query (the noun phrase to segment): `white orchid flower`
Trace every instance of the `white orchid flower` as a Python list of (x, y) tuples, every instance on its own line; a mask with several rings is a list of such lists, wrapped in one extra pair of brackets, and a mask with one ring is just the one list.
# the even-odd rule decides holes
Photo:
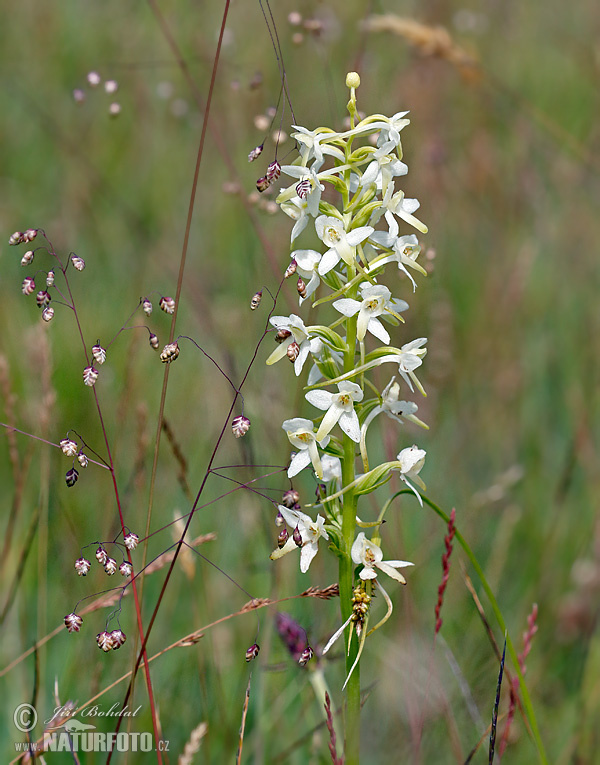
[(306, 166), (310, 160), (314, 158), (312, 168), (316, 173), (324, 163), (326, 154), (334, 157), (342, 161), (344, 160), (344, 154), (339, 148), (327, 145), (327, 141), (338, 139), (339, 134), (332, 131), (321, 131), (317, 130), (311, 131), (301, 126), (292, 126), (297, 132), (291, 135), (300, 145), (300, 154), (302, 161), (302, 165)]
[(374, 231), (373, 226), (362, 226), (347, 232), (342, 221), (337, 218), (323, 215), (318, 217), (315, 222), (315, 227), (318, 237), (330, 248), (323, 256), (318, 269), (320, 276), (324, 275), (333, 269), (341, 259), (348, 265), (353, 265), (356, 257), (356, 246), (366, 240)]
[(418, 271), (422, 274), (426, 276), (427, 272), (416, 260), (421, 250), (421, 248), (415, 235), (406, 235), (401, 237), (397, 237), (398, 227), (394, 219), (395, 233), (395, 239), (390, 235), (380, 232), (376, 232), (371, 236), (376, 238), (377, 243), (382, 244), (384, 239), (392, 241), (393, 252), (387, 255), (377, 257), (371, 262), (365, 273), (371, 273), (387, 263), (396, 262), (400, 271), (405, 273), (410, 280), (413, 286), (413, 293), (416, 289), (416, 282), (406, 267), (407, 266)]
[(418, 410), (417, 406), (414, 402), (399, 400), (400, 385), (394, 380), (397, 378), (393, 377), (382, 392), (382, 403), (371, 410), (365, 420), (361, 428), (360, 449), (364, 464), (368, 466), (368, 461), (366, 449), (366, 437), (368, 429), (371, 423), (379, 414), (384, 413), (390, 418), (403, 425), (403, 418), (412, 422), (428, 430), (428, 426), (414, 415)]
[(360, 402), (363, 398), (363, 392), (358, 384), (350, 382), (339, 382), (338, 387), (339, 393), (333, 393), (322, 390), (309, 391), (306, 395), (306, 399), (317, 408), (327, 411), (322, 420), (315, 437), (317, 441), (321, 441), (332, 429), (338, 423), (343, 432), (347, 434), (352, 440), (358, 443), (360, 439), (360, 427), (358, 416), (354, 410), (354, 402)]
[(422, 359), (427, 354), (427, 349), (423, 347), (427, 341), (427, 338), (419, 338), (401, 346), (401, 353), (383, 357), (383, 360), (388, 361), (397, 362), (399, 373), (408, 385), (411, 391), (414, 391), (413, 382), (420, 392), (424, 395), (426, 395), (422, 385), (413, 371), (422, 364)]
[(375, 184), (377, 188), (381, 188), (384, 194), (385, 194), (393, 177), (403, 176), (408, 173), (408, 166), (402, 162), (395, 156), (391, 156), (384, 145), (373, 153), (373, 159), (367, 167), (360, 180), (360, 185), (366, 188), (371, 184)]
[[(322, 350), (322, 341), (318, 338), (311, 338), (309, 334), (309, 330), (299, 316), (292, 314), (288, 317), (282, 316), (274, 316), (270, 318), (270, 323), (279, 330), (285, 330), (290, 331), (295, 342), (298, 343), (299, 349), (298, 355), (294, 362), (294, 368), (296, 376), (299, 376), (309, 353), (316, 355), (320, 354)], [(265, 364), (272, 365), (287, 355), (288, 344), (284, 342), (279, 345), (267, 359)]]
[(362, 302), (349, 298), (344, 298), (333, 303), (333, 307), (345, 316), (350, 317), (358, 313), (357, 328), (357, 338), (362, 341), (368, 331), (380, 340), (386, 344), (390, 344), (390, 336), (377, 317), (384, 315), (398, 317), (398, 313), (408, 309), (408, 305), (404, 300), (392, 299), (390, 290), (382, 285), (373, 285), (365, 283), (360, 287)]
[(377, 143), (380, 148), (388, 153), (396, 148), (400, 157), (402, 155), (400, 131), (410, 123), (410, 120), (404, 118), (408, 111), (395, 113), (391, 118), (384, 118), (385, 121), (381, 128)]
[(306, 292), (305, 297), (300, 297), (299, 301), (300, 305), (314, 293), (320, 284), (320, 277), (318, 271), (318, 267), (322, 258), (322, 254), (314, 250), (308, 249), (306, 250), (297, 250), (291, 253), (291, 257), (296, 261), (297, 267), (297, 271), (303, 279), (309, 280), (306, 284)]
[(329, 454), (324, 454), (321, 460), (323, 473), (322, 479), (326, 484), (332, 481), (336, 481), (336, 485), (341, 486), (342, 476), (341, 460), (339, 458)]
[(286, 432), (290, 443), (299, 450), (293, 457), (287, 472), (288, 477), (292, 478), (311, 463), (318, 478), (323, 479), (323, 471), (317, 445), (317, 441), (321, 447), (325, 447), (329, 441), (329, 436), (325, 436), (317, 439), (312, 421), (304, 418), (294, 418), (283, 422), (282, 427)]
[(383, 561), (383, 554), (381, 548), (376, 544), (367, 539), (364, 532), (360, 532), (353, 544), (351, 550), (351, 556), (354, 563), (358, 565), (362, 564), (363, 568), (358, 576), (364, 580), (377, 578), (377, 568), (402, 584), (406, 584), (406, 580), (396, 569), (414, 565), (412, 562), (397, 560)]
[(302, 232), (306, 227), (310, 218), (309, 209), (309, 204), (308, 197), (302, 200), (297, 194), (291, 198), (280, 203), (280, 209), (296, 222), (292, 230), (290, 239), (292, 244), (295, 240)]
[(423, 490), (427, 487), (418, 474), (424, 465), (426, 455), (426, 451), (418, 448), (415, 444), (414, 446), (403, 449), (397, 456), (397, 460), (399, 464), (398, 468), (401, 480), (413, 491), (422, 507), (422, 500), (418, 492), (408, 479), (409, 478)]
[[(300, 568), (302, 573), (306, 573), (311, 562), (318, 552), (318, 542), (321, 537), (329, 541), (329, 537), (324, 527), (325, 518), (318, 514), (315, 522), (307, 515), (299, 511), (287, 508), (280, 504), (278, 509), (288, 525), (294, 529), (298, 529), (302, 542), (301, 547)], [(283, 547), (272, 552), (270, 558), (276, 560), (299, 546), (291, 535)]]
[(403, 190), (394, 193), (394, 184), (390, 183), (385, 191), (381, 206), (371, 217), (371, 223), (375, 226), (383, 214), (388, 224), (389, 232), (376, 231), (370, 239), (386, 247), (393, 247), (398, 237), (399, 228), (395, 215), (423, 233), (427, 233), (428, 227), (412, 215), (420, 206), (418, 200), (405, 198)]

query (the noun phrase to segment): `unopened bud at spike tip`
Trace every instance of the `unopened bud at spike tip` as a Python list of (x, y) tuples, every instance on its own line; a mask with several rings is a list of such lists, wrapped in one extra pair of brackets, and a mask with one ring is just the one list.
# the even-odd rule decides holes
[(359, 74), (355, 72), (349, 72), (346, 77), (346, 86), (349, 88), (358, 88), (361, 82)]

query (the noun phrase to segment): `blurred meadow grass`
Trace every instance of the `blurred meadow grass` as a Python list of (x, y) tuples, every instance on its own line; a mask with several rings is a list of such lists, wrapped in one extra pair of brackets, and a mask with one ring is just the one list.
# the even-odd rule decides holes
[[(600, 525), (597, 516), (600, 329), (598, 251), (600, 56), (597, 4), (477, 3), (373, 4), (372, 9), (443, 26), (477, 64), (463, 70), (392, 32), (367, 32), (362, 25), (372, 7), (356, 1), (297, 4), (287, 0), (273, 6), (296, 118), (301, 125), (341, 127), (347, 70), (362, 74), (357, 104), (364, 113), (411, 110), (411, 125), (403, 132), (407, 196), (418, 196), (430, 232), (423, 240), (431, 272), (414, 296), (401, 284), (412, 310), (398, 334), (403, 341), (429, 336), (422, 380), (430, 396), (418, 404), (430, 431), (384, 432), (380, 450), (389, 457), (414, 440), (427, 450), (427, 495), (447, 511), (456, 506), (457, 524), (487, 573), (518, 651), (533, 602), (540, 609), (526, 678), (551, 763), (592, 763), (600, 743), (597, 723), (600, 707), (593, 681), (599, 670)], [(70, 275), (88, 344), (110, 341), (144, 294), (174, 294), (202, 115), (148, 4), (41, 3), (3, 4), (0, 226), (5, 243), (14, 229), (43, 227), (61, 255), (74, 251), (86, 260), (86, 271)], [(262, 285), (274, 291), (288, 262), (290, 221), (255, 201), (254, 183), (275, 150), (268, 140), (259, 162), (248, 166), (247, 153), (264, 138), (253, 122), (277, 101), (278, 69), (258, 4), (233, 4), (211, 116), (234, 176), (209, 133), (202, 165), (177, 332), (191, 336), (238, 380), (263, 329), (269, 296), (254, 314), (248, 300)], [(455, 546), (443, 612), (442, 641), (431, 651), (445, 530), (438, 517), (407, 499), (388, 514), (399, 555), (415, 562), (407, 588), (393, 591), (394, 616), (365, 649), (362, 678), (369, 695), (362, 714), (364, 762), (462, 763), (486, 730), (493, 706), (498, 663), (461, 573), (462, 554)], [(16, 590), (2, 628), (3, 667), (60, 624), (77, 600), (116, 583), (94, 570), (83, 580), (72, 569), (82, 545), (115, 537), (119, 526), (108, 472), (90, 465), (72, 490), (63, 484), (68, 461), (56, 450), (17, 434), (22, 495), (11, 468), (9, 436), (0, 439), (4, 527), (15, 513), (14, 536), (3, 562), (2, 608)], [(25, 273), (51, 265), (41, 252), (27, 272), (18, 265), (23, 248), (2, 247), (0, 286), (2, 420), (56, 443), (72, 428), (102, 453), (101, 434), (89, 390), (80, 383), (84, 361), (71, 314), (58, 306), (52, 324), (42, 326), (35, 305), (20, 294)], [(195, 646), (173, 649), (150, 666), (159, 715), (173, 763), (196, 725), (209, 723), (195, 762), (229, 762), (235, 753), (248, 674), (242, 655), (256, 638), (256, 615), (250, 612), (207, 632)], [(140, 535), (144, 528), (163, 369), (143, 330), (131, 330), (112, 346), (97, 387), (115, 457), (127, 524)], [(328, 762), (327, 735), (308, 680), (273, 632), (274, 608), (259, 612), (261, 654), (254, 667), (244, 749), (246, 762)], [(130, 640), (119, 654), (103, 655), (94, 644), (107, 609), (89, 613), (79, 636), (61, 632), (3, 677), (0, 738), (14, 757), (12, 710), (35, 695), (37, 707), (50, 716), (56, 679), (61, 700), (85, 701), (130, 668), (136, 628), (132, 597), (124, 600), (120, 623)], [(274, 566), (267, 558), (277, 536), (272, 505), (248, 492), (238, 492), (195, 515), (191, 536), (214, 532), (217, 538), (198, 549), (255, 597), (281, 597), (335, 581), (336, 571), (322, 553), (304, 578), (291, 557)], [(186, 480), (194, 497), (231, 400), (229, 387), (193, 345), (181, 341), (182, 352), (170, 375), (165, 417), (187, 462)], [(290, 448), (279, 425), (300, 395), (285, 363), (266, 369), (267, 337), (244, 393), (252, 430), (239, 443), (227, 434), (216, 465), (248, 463), (285, 466)], [(187, 634), (240, 608), (249, 598), (200, 557), (176, 568), (147, 648), (151, 655)], [(169, 1), (159, 6), (205, 99), (223, 7)], [(177, 475), (180, 465), (163, 436), (151, 528), (159, 528), (188, 511), (191, 502)], [(281, 606), (307, 629), (312, 645), (321, 648), (340, 620), (337, 600), (301, 599)], [(534, 763), (535, 749), (518, 714), (505, 758), (512, 763)], [(132, 730), (152, 730), (143, 675), (138, 675), (134, 701), (143, 707)], [(335, 705), (341, 698), (343, 660), (322, 660)], [(90, 69), (120, 82), (114, 98), (85, 84)], [(148, 619), (163, 580), (158, 572), (144, 580), (144, 617)], [(150, 539), (150, 556), (157, 556), (177, 539), (170, 528)], [(275, 500), (288, 485), (283, 473), (257, 483)], [(322, 23), (317, 33), (287, 23), (292, 10)], [(169, 319), (156, 309), (147, 324), (166, 343)], [(296, 291), (286, 283), (277, 313), (294, 311)], [(503, 642), (479, 583), (467, 565), (499, 644)], [(203, 502), (233, 487), (213, 476)], [(121, 703), (126, 687), (122, 683), (97, 702)], [(301, 475), (302, 502), (312, 502), (314, 486)], [(261, 474), (259, 470), (228, 470), (239, 481)], [(290, 140), (278, 151), (281, 162), (295, 158)], [(118, 119), (107, 116), (111, 99), (123, 106)], [(87, 99), (77, 106), (71, 92), (84, 87)], [(265, 237), (276, 261), (267, 259), (258, 233)], [(485, 742), (472, 762), (488, 761)], [(93, 719), (100, 730), (112, 730), (111, 721)], [(22, 576), (17, 575), (24, 550), (29, 550)]]

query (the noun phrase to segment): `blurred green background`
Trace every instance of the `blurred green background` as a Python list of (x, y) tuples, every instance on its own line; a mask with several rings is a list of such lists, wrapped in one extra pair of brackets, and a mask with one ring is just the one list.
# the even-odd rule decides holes
[[(411, 124), (403, 133), (406, 195), (417, 197), (430, 232), (422, 241), (430, 275), (413, 296), (404, 280), (396, 293), (410, 302), (407, 323), (396, 331), (396, 344), (427, 335), (429, 351), (420, 378), (429, 394), (419, 407), (430, 431), (382, 432), (379, 456), (389, 458), (415, 441), (428, 452), (423, 476), (431, 498), (447, 511), (456, 506), (457, 522), (491, 581), (517, 650), (534, 602), (540, 610), (526, 677), (550, 763), (596, 763), (598, 744), (600, 529), (598, 522), (598, 261), (600, 13), (597, 3), (438, 2), (414, 3), (282, 2), (272, 5), (297, 123), (342, 127), (346, 71), (360, 71), (359, 108), (366, 113), (411, 110)], [(202, 99), (198, 104), (150, 6), (142, 2), (3, 3), (0, 169), (1, 295), (0, 385), (3, 421), (55, 443), (73, 428), (98, 452), (105, 453), (92, 394), (80, 381), (84, 360), (73, 314), (59, 305), (52, 323), (42, 324), (34, 299), (21, 296), (21, 279), (52, 264), (42, 251), (26, 270), (18, 264), (26, 246), (7, 247), (9, 234), (30, 227), (43, 227), (62, 258), (74, 251), (86, 260), (86, 271), (70, 275), (87, 345), (109, 343), (143, 296), (152, 293), (156, 309), (146, 324), (166, 343), (170, 319), (157, 309), (157, 296), (174, 294), (203, 113), (223, 4), (159, 3)], [(231, 6), (201, 171), (177, 331), (193, 338), (238, 381), (263, 330), (270, 299), (288, 262), (291, 222), (253, 188), (276, 149), (269, 136), (261, 159), (249, 166), (246, 154), (265, 137), (257, 125), (277, 102), (280, 77), (259, 4)], [(462, 552), (456, 546), (443, 611), (442, 640), (431, 650), (445, 528), (436, 516), (407, 499), (390, 512), (387, 532), (395, 556), (415, 561), (407, 589), (391, 588), (395, 615), (367, 644), (363, 664), (363, 762), (463, 763), (489, 725), (499, 667), (461, 571)], [(90, 465), (72, 490), (63, 481), (71, 462), (57, 450), (22, 436), (0, 438), (3, 507), (2, 666), (7, 665), (56, 627), (80, 599), (112, 585), (96, 567), (84, 580), (72, 568), (82, 546), (116, 536), (118, 520), (109, 474)], [(243, 652), (256, 638), (256, 616), (250, 612), (207, 632), (197, 645), (171, 651), (151, 665), (159, 715), (173, 762), (200, 721), (209, 725), (194, 762), (230, 762), (235, 753), (248, 674)], [(126, 523), (143, 535), (163, 369), (142, 328), (123, 332), (111, 348), (96, 388), (115, 457)], [(273, 630), (274, 609), (259, 611), (261, 653), (254, 665), (244, 748), (244, 762), (328, 763), (327, 732), (308, 680), (311, 670), (298, 668)], [(323, 549), (304, 577), (293, 555), (273, 565), (267, 558), (276, 541), (272, 504), (248, 492), (238, 492), (196, 514), (190, 534), (216, 533), (200, 551), (255, 597), (282, 597), (336, 581), (336, 561)], [(103, 655), (94, 643), (108, 609), (89, 613), (79, 636), (62, 631), (3, 677), (0, 738), (14, 757), (12, 709), (34, 697), (41, 715), (50, 716), (56, 684), (61, 701), (85, 701), (130, 668), (136, 629), (132, 598), (125, 598), (120, 622), (130, 640), (118, 654)], [(230, 403), (230, 388), (201, 353), (182, 340), (182, 354), (171, 370), (165, 415), (187, 463), (186, 481), (195, 496)], [(264, 367), (273, 342), (267, 337), (245, 388), (245, 412), (253, 422), (246, 440), (235, 442), (228, 430), (216, 464), (286, 465), (290, 449), (279, 423), (300, 414), (301, 394), (288, 363)], [(203, 559), (188, 557), (175, 571), (148, 646), (150, 654), (241, 607), (249, 598)], [(159, 529), (190, 508), (172, 446), (163, 436), (151, 528)], [(292, 600), (283, 608), (305, 627), (317, 652), (340, 622), (338, 601)], [(504, 761), (534, 763), (535, 749), (517, 712)], [(342, 650), (320, 662), (337, 706), (343, 680)], [(428, 31), (384, 20), (387, 31), (364, 25), (369, 15), (391, 13), (429, 25)], [(148, 620), (166, 569), (145, 579), (144, 614)], [(143, 708), (132, 730), (152, 730), (142, 675), (134, 698)], [(150, 539), (150, 556), (161, 554), (177, 537), (170, 528)], [(288, 482), (279, 474), (256, 483), (275, 500)], [(295, 289), (286, 282), (277, 313), (297, 311)], [(474, 573), (467, 565), (499, 643), (502, 637)], [(213, 476), (204, 502), (234, 487)], [(226, 471), (240, 481), (271, 471), (267, 468)], [(106, 706), (123, 701), (123, 683), (98, 701)], [(278, 149), (282, 164), (296, 157), (292, 140)], [(309, 476), (299, 477), (304, 503), (314, 498)], [(251, 314), (249, 298), (263, 286), (262, 308)], [(92, 70), (104, 81), (94, 90), (85, 79)], [(115, 95), (104, 92), (106, 79), (119, 81)], [(472, 762), (488, 762), (485, 741)], [(111, 102), (121, 104), (118, 118), (108, 116)], [(72, 98), (75, 87), (86, 93), (82, 104)], [(103, 762), (105, 756), (88, 754), (85, 763)], [(140, 313), (127, 326), (145, 323)], [(288, 109), (281, 126), (289, 134)]]

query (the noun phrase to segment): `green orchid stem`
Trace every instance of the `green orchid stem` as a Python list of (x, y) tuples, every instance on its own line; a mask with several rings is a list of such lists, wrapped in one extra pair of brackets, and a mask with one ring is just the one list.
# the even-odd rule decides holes
[[(344, 554), (340, 557), (339, 568), (339, 580), (342, 620), (346, 621), (352, 612), (353, 564), (350, 553), (354, 539), (356, 523), (356, 508), (357, 500), (353, 487), (343, 495), (342, 516), (342, 534), (344, 542)], [(345, 765), (353, 765), (359, 762), (360, 736), (360, 662), (354, 670), (346, 686), (346, 701), (344, 722), (345, 744)], [(343, 435), (342, 485), (346, 487), (351, 486), (355, 480), (355, 462), (356, 444), (349, 436)], [(355, 316), (346, 319), (346, 336), (348, 349), (344, 355), (344, 371), (351, 371), (355, 366), (357, 320)], [(346, 629), (346, 645), (350, 642), (350, 651), (346, 658), (346, 670), (348, 674), (356, 658), (358, 647), (356, 640), (349, 641), (353, 625)], [(349, 266), (349, 279), (353, 275)]]
[[(540, 763), (548, 765), (548, 760), (539, 730), (532, 702), (521, 670), (519, 660), (496, 599), (479, 563), (467, 542), (455, 526), (455, 536), (471, 563), (477, 574), (490, 603), (494, 614), (503, 634), (506, 635), (506, 645), (513, 664), (514, 671), (518, 674), (522, 702), (537, 750)], [(448, 524), (450, 520), (449, 516), (445, 513), (433, 502), (421, 494), (422, 500), (441, 518)], [(395, 496), (402, 494), (413, 494), (409, 489), (399, 491)]]

